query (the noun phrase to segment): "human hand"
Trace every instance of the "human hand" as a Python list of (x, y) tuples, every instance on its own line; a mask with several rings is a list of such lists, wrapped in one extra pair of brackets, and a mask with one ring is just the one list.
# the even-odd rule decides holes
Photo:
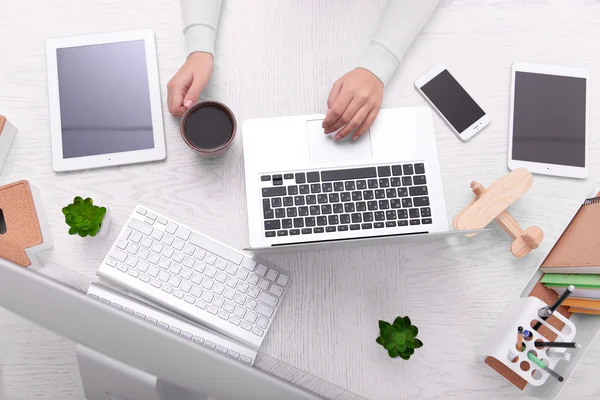
[(212, 54), (204, 52), (194, 52), (189, 56), (184, 64), (167, 84), (168, 94), (168, 108), (170, 113), (176, 117), (181, 117), (187, 109), (193, 105), (198, 99), (202, 91), (210, 79), (213, 69), (213, 58)]
[(365, 133), (374, 121), (380, 109), (383, 96), (384, 85), (375, 75), (365, 68), (356, 68), (343, 76), (334, 83), (328, 99), (328, 112), (322, 124), (325, 134), (332, 133), (343, 127), (335, 136), (335, 140), (341, 140), (355, 130), (351, 140), (356, 140)]

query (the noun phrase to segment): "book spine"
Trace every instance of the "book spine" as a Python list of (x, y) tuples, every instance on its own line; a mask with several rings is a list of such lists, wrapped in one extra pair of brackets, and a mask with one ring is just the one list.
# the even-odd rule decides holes
[(544, 285), (549, 286), (563, 286), (574, 285), (580, 288), (600, 288), (600, 274), (570, 274), (550, 273), (546, 273), (541, 280)]

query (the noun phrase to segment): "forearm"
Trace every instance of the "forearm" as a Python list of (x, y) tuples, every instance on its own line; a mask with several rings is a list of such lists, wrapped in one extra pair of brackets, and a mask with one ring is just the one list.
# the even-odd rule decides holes
[(359, 66), (367, 69), (377, 76), (385, 85), (398, 67), (404, 56), (428, 20), (438, 4), (440, 0), (389, 0), (383, 15), (379, 28), (374, 36), (366, 55)]
[(222, 4), (222, 0), (181, 0), (184, 25), (183, 31), (185, 35), (186, 45), (186, 57), (192, 53), (198, 51), (207, 52), (214, 55), (214, 43)]

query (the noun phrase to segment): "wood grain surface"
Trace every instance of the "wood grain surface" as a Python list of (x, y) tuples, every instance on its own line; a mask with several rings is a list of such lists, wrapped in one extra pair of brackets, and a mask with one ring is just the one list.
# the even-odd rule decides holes
[[(469, 240), (352, 248), (270, 255), (263, 260), (289, 273), (293, 281), (265, 342), (257, 366), (307, 386), (320, 387), (327, 398), (352, 399), (357, 395), (374, 400), (407, 399), (505, 399), (517, 397), (519, 391), (474, 356), (475, 352), (508, 304), (519, 294), (567, 222), (569, 212), (600, 178), (600, 141), (595, 133), (600, 124), (600, 55), (595, 48), (600, 39), (600, 2), (592, 0), (443, 0), (386, 89), (383, 107), (426, 105), (413, 86), (414, 80), (434, 65), (444, 63), (490, 115), (492, 124), (465, 144), (458, 140), (436, 115), (434, 121), (449, 218), (474, 199), (468, 183), (475, 180), (487, 186), (507, 172), (510, 65), (517, 60), (589, 68), (591, 76), (590, 123), (592, 131), (590, 177), (586, 180), (534, 176), (533, 187), (509, 209), (521, 226), (540, 226), (547, 236), (540, 247), (521, 260), (510, 254), (511, 238), (493, 223), (490, 231)], [(0, 113), (20, 129), (0, 178), (0, 185), (26, 178), (41, 190), (56, 247), (43, 260), (63, 266), (90, 280), (135, 204), (144, 204), (191, 225), (218, 239), (239, 248), (248, 245), (241, 140), (222, 158), (208, 161), (198, 158), (180, 139), (177, 120), (167, 115), (166, 84), (184, 60), (181, 8), (178, 0), (0, 0)], [(240, 122), (249, 118), (307, 114), (325, 111), (328, 93), (335, 80), (358, 63), (368, 45), (386, 0), (226, 0), (216, 43), (215, 73), (202, 98), (219, 100), (230, 106)], [(149, 27), (156, 32), (168, 158), (165, 162), (59, 174), (52, 172), (44, 43), (48, 37)], [(0, 359), (5, 399), (83, 399), (83, 394), (72, 343), (4, 311), (0, 311)], [(61, 209), (76, 195), (88, 196), (112, 209), (112, 223), (108, 237), (97, 241), (68, 236)], [(410, 315), (424, 344), (409, 361), (391, 360), (377, 343), (377, 319), (391, 320), (398, 315)], [(594, 344), (566, 387), (562, 399), (590, 400), (600, 398), (600, 343)]]

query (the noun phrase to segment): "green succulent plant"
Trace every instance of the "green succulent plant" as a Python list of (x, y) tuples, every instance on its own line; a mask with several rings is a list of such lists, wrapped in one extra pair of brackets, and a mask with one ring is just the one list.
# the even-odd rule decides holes
[(105, 207), (99, 207), (94, 205), (91, 198), (84, 199), (78, 196), (74, 198), (74, 202), (61, 210), (65, 216), (65, 222), (70, 226), (69, 233), (71, 235), (77, 234), (82, 237), (91, 236), (96, 236), (100, 229), (102, 222), (107, 211)]
[(402, 317), (398, 316), (392, 324), (381, 320), (379, 322), (380, 335), (375, 341), (384, 347), (388, 351), (388, 355), (392, 358), (400, 357), (405, 360), (409, 360), (410, 356), (414, 354), (415, 349), (423, 346), (422, 341), (416, 338), (418, 332), (418, 328), (412, 324), (408, 316)]

